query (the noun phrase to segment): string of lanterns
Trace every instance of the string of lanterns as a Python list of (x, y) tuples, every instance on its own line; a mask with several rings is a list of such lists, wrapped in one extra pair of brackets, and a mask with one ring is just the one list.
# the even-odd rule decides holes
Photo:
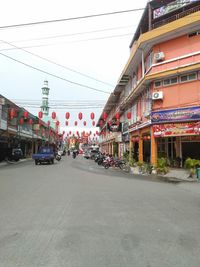
[[(22, 126), (27, 119), (30, 125), (33, 124), (33, 119), (29, 118), (31, 119), (28, 120), (29, 114), (28, 111), (24, 111), (23, 118), (22, 116), (19, 120), (19, 122)], [(45, 124), (43, 125), (47, 124), (48, 127), (50, 127), (50, 121), (47, 122), (47, 123), (42, 122), (43, 114), (43, 113), (44, 112), (40, 111), (38, 113), (38, 119), (39, 117), (38, 124), (40, 125)], [(104, 127), (103, 126), (107, 118), (107, 113), (105, 112), (103, 112), (102, 117), (99, 122), (100, 127)], [(65, 115), (66, 120), (65, 123), (66, 126), (69, 126), (70, 112), (66, 112)], [(10, 111), (10, 118), (12, 119), (16, 117), (16, 111), (13, 107)], [(94, 112), (91, 112), (90, 114), (90, 118), (92, 121), (92, 126), (95, 126), (95, 116)], [(118, 111), (115, 115), (116, 123), (119, 124), (120, 122), (120, 114)], [(57, 115), (55, 111), (53, 111), (51, 115), (51, 119), (56, 120)], [(80, 112), (78, 114), (78, 119), (80, 122), (83, 118), (83, 114), (84, 113)], [(130, 120), (132, 116), (132, 114), (131, 112), (127, 112), (126, 115), (127, 119)], [(58, 120), (54, 122), (57, 128), (58, 128), (60, 124), (60, 123)], [(82, 123), (83, 127), (87, 125), (87, 123), (85, 119)], [(74, 126), (78, 126), (78, 120), (74, 121)], [(149, 140), (149, 136), (147, 137), (145, 137), (144, 140)], [(108, 123), (112, 123), (110, 120)]]

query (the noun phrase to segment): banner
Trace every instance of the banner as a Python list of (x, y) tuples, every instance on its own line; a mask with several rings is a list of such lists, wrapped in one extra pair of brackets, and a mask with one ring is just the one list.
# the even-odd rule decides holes
[(164, 15), (173, 11), (182, 7), (190, 4), (194, 2), (196, 2), (199, 0), (176, 0), (169, 4), (156, 9), (153, 12), (153, 18), (155, 19)]
[(200, 120), (200, 108), (199, 106), (197, 107), (193, 107), (178, 109), (167, 110), (161, 111), (151, 112), (151, 122), (154, 123), (172, 122), (191, 121)]
[(175, 123), (167, 124), (153, 125), (153, 132), (155, 137), (169, 137), (173, 136), (196, 135), (200, 135), (200, 122), (191, 122), (189, 123)]

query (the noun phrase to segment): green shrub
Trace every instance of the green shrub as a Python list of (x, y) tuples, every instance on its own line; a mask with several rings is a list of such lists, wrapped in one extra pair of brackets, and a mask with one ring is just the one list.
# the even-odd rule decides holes
[(129, 162), (129, 152), (127, 151), (123, 153), (123, 159), (125, 162)]
[(166, 174), (168, 171), (167, 162), (167, 158), (161, 157), (162, 158), (158, 158), (157, 163), (156, 169), (158, 174)]
[(134, 160), (133, 158), (129, 160), (129, 166), (131, 167), (135, 167), (136, 165), (136, 163), (135, 158)]
[(185, 161), (184, 166), (186, 169), (189, 169), (190, 173), (189, 177), (194, 177), (194, 176), (196, 173), (196, 168), (200, 166), (200, 160), (189, 158), (188, 157)]

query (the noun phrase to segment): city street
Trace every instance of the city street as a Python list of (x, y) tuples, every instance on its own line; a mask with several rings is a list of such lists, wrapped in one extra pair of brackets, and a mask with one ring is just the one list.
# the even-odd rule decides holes
[(124, 173), (120, 170), (106, 170), (93, 161), (84, 159), (80, 154), (76, 159), (66, 156), (53, 165), (40, 165), (36, 166), (32, 160), (0, 167), (0, 267), (125, 267), (184, 266), (200, 267), (200, 262), (200, 183), (168, 183), (151, 178), (139, 177)]

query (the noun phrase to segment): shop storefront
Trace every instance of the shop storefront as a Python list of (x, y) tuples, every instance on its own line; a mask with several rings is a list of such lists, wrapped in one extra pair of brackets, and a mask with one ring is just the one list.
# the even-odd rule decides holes
[(129, 127), (130, 137), (130, 148), (132, 155), (133, 159), (137, 161), (144, 162), (150, 162), (151, 158), (151, 136), (150, 134), (151, 130), (149, 125), (150, 123), (149, 121), (143, 123), (138, 126), (139, 125), (132, 125)]
[(156, 112), (152, 112), (152, 123), (154, 123), (153, 128), (153, 134), (156, 139), (157, 143), (157, 151), (158, 157), (163, 156), (168, 157), (170, 166), (182, 167), (186, 158), (190, 157), (196, 159), (200, 159), (200, 107), (194, 107), (188, 108), (171, 110)]

